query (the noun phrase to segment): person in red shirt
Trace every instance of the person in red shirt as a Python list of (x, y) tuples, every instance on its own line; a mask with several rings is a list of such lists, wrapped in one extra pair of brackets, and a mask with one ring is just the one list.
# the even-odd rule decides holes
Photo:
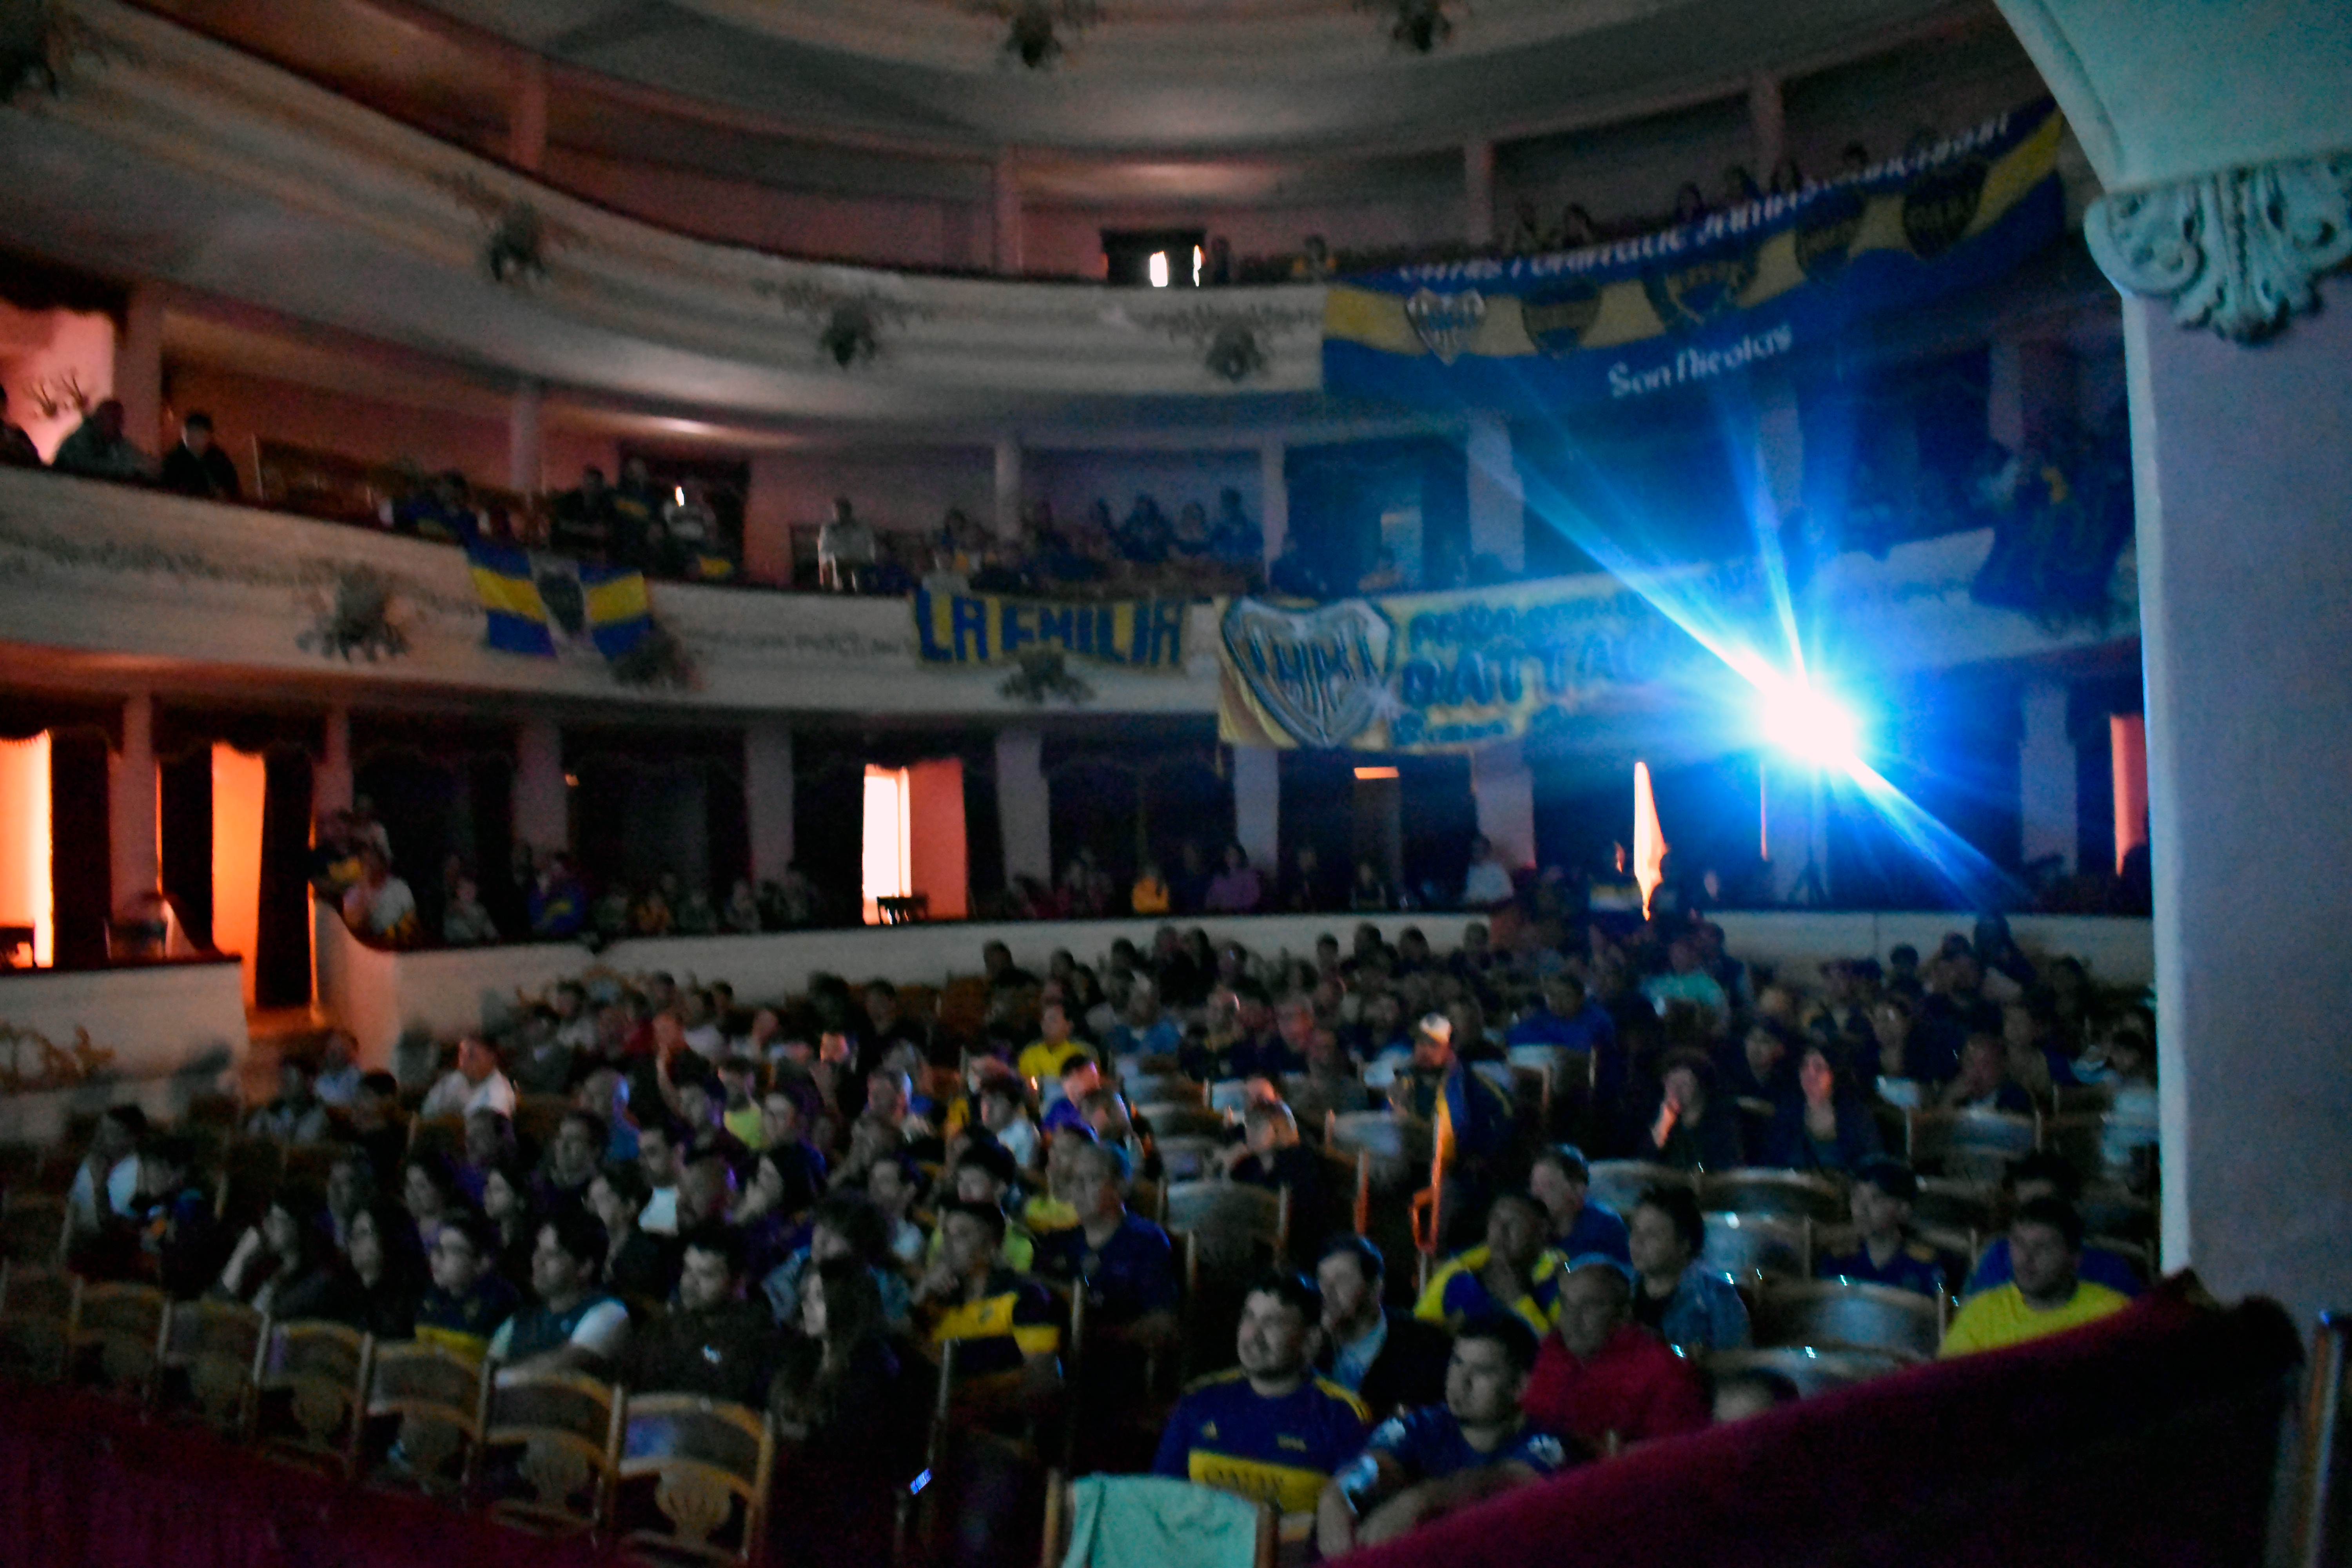
[(1528, 1416), (1538, 1426), (1601, 1456), (1625, 1445), (1703, 1428), (1711, 1422), (1707, 1398), (1695, 1369), (1655, 1335), (1630, 1321), (1632, 1280), (1624, 1264), (1604, 1255), (1588, 1253), (1572, 1260), (1559, 1296), (1559, 1314), (1553, 1331), (1544, 1338), (1522, 1404)]

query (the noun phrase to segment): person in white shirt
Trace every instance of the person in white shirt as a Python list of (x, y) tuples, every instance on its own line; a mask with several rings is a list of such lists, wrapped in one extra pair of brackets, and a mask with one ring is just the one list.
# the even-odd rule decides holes
[(362, 935), (383, 940), (396, 941), (414, 936), (416, 919), (416, 902), (412, 889), (404, 879), (390, 873), (389, 862), (381, 850), (370, 846), (362, 852), (362, 876), (344, 895), (341, 910), (346, 924)]
[(135, 1103), (110, 1107), (97, 1121), (87, 1154), (78, 1166), (68, 1196), (68, 1227), (73, 1237), (96, 1234), (108, 1217), (131, 1215), (137, 1194), (140, 1172), (137, 1146), (148, 1131), (144, 1112)]
[(821, 530), (818, 545), (820, 584), (839, 592), (861, 592), (871, 576), (876, 558), (876, 542), (871, 528), (855, 515), (850, 499), (842, 496), (835, 501), (835, 515)]
[(637, 1229), (652, 1235), (673, 1236), (678, 1233), (678, 1205), (682, 1152), (686, 1140), (683, 1130), (673, 1121), (659, 1118), (647, 1120), (639, 1130), (639, 1160), (650, 1194), (637, 1219)]
[(603, 1224), (583, 1209), (567, 1209), (540, 1225), (530, 1266), (531, 1288), (539, 1301), (513, 1314), (493, 1335), (488, 1351), (492, 1361), (532, 1371), (602, 1373), (613, 1366), (626, 1345), (630, 1324), (626, 1306), (598, 1289), (608, 1239)]
[(517, 1106), (517, 1093), (512, 1083), (501, 1070), (494, 1049), (478, 1036), (467, 1036), (459, 1043), (457, 1067), (436, 1082), (420, 1107), (419, 1115), (427, 1119), (450, 1116), (463, 1117), (486, 1108), (511, 1119)]
[(1489, 841), (1482, 836), (1474, 839), (1471, 846), (1471, 860), (1465, 875), (1461, 901), (1463, 906), (1469, 909), (1487, 909), (1509, 902), (1516, 894), (1511, 873), (1497, 858)]
[(355, 1037), (346, 1029), (331, 1030), (323, 1045), (320, 1062), (313, 1086), (313, 1092), (322, 1103), (334, 1108), (348, 1108), (358, 1089), (362, 1072), (356, 1060), (357, 1047)]

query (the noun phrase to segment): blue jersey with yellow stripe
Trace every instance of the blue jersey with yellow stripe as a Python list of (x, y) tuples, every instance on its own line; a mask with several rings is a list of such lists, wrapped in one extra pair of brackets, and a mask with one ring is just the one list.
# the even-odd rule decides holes
[(1312, 1511), (1328, 1478), (1361, 1448), (1369, 1421), (1365, 1406), (1340, 1384), (1312, 1376), (1288, 1394), (1270, 1399), (1256, 1393), (1244, 1373), (1236, 1369), (1196, 1382), (1178, 1405), (1162, 1436), (1153, 1472), (1269, 1502), (1286, 1513)]
[(929, 1338), (933, 1344), (958, 1342), (958, 1367), (964, 1374), (984, 1374), (1018, 1370), (1031, 1355), (1054, 1353), (1061, 1345), (1061, 1316), (1050, 1293), (1034, 1282), (1001, 1268), (992, 1271), (977, 1297), (950, 1305), (929, 1322)]
[(1530, 1268), (1528, 1289), (1514, 1301), (1496, 1301), (1481, 1277), (1490, 1259), (1489, 1248), (1483, 1245), (1467, 1249), (1444, 1264), (1433, 1278), (1415, 1308), (1415, 1316), (1458, 1331), (1468, 1320), (1494, 1310), (1507, 1310), (1521, 1318), (1540, 1337), (1557, 1322), (1564, 1271), (1559, 1253), (1547, 1248)]

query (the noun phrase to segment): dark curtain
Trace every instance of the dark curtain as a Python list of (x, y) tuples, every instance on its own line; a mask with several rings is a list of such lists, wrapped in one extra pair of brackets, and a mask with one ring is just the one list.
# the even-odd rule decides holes
[(1426, 884), (1434, 884), (1436, 907), (1445, 907), (1458, 892), (1468, 863), (1469, 842), (1476, 834), (1476, 811), (1471, 790), (1469, 759), (1458, 756), (1398, 757), (1402, 806), (1402, 855), (1407, 884), (1419, 893)]
[(1230, 781), (1215, 767), (1213, 750), (1204, 750), (1195, 761), (1186, 757), (1166, 757), (1146, 773), (1144, 797), (1148, 840), (1164, 875), (1173, 879), (1181, 863), (1181, 846), (1189, 841), (1200, 845), (1205, 866), (1215, 868), (1223, 847), (1234, 836), (1233, 794)]
[(483, 902), (500, 933), (511, 939), (529, 929), (527, 904), (528, 889), (517, 885), (513, 879), (513, 762), (510, 756), (474, 756), (467, 763), (466, 785), (468, 792), (474, 855), (471, 864)]
[(1276, 887), (1283, 886), (1301, 847), (1313, 847), (1328, 881), (1339, 889), (1352, 874), (1354, 857), (1354, 769), (1358, 763), (1356, 754), (1333, 751), (1297, 750), (1278, 753), (1280, 866), (1260, 868)]
[(107, 927), (111, 909), (108, 753), (106, 736), (93, 730), (77, 728), (52, 732), (50, 744), (53, 904), (56, 923), (53, 963), (59, 968), (103, 966), (108, 959)]
[(1056, 879), (1083, 847), (1090, 852), (1120, 887), (1133, 879), (1137, 786), (1136, 768), (1097, 757), (1073, 757), (1048, 773), (1049, 829), (1053, 872)]
[(163, 890), (174, 904), (188, 939), (198, 948), (211, 948), (213, 939), (212, 810), (212, 759), (208, 744), (178, 755), (163, 757), (159, 763), (160, 859)]
[(794, 805), (795, 864), (818, 886), (823, 900), (821, 918), (826, 924), (855, 921), (862, 896), (863, 760), (840, 750), (818, 753), (814, 766), (804, 765), (796, 747)]
[(119, 700), (80, 700), (34, 693), (0, 692), (0, 740), (18, 742), (28, 740), (45, 731), (79, 728), (103, 732), (110, 748), (121, 750), (122, 703)]
[(740, 769), (714, 765), (705, 769), (705, 804), (708, 885), (714, 905), (722, 909), (736, 882), (750, 875), (750, 847), (747, 795)]
[[(964, 755), (967, 864), (971, 907), (977, 912), (1002, 897), (1005, 884), (1001, 823), (992, 744)], [(799, 838), (796, 821), (796, 845), (806, 841)]]
[(262, 1007), (308, 1006), (311, 999), (311, 931), (308, 873), (312, 795), (312, 767), (309, 754), (297, 748), (274, 745), (266, 754), (266, 780), (260, 860), (255, 982), (257, 1005)]

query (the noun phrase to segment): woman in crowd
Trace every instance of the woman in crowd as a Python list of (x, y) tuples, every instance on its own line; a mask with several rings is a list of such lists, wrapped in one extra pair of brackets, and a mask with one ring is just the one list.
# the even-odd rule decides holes
[(1827, 1047), (1812, 1042), (1802, 1050), (1797, 1074), (1797, 1093), (1783, 1093), (1775, 1103), (1775, 1114), (1759, 1152), (1762, 1164), (1789, 1169), (1853, 1172), (1882, 1150), (1875, 1121), (1857, 1097), (1844, 1091), (1845, 1074), (1833, 1066)]
[(444, 1225), (467, 1206), (457, 1175), (446, 1158), (429, 1152), (411, 1159), (404, 1169), (403, 1193), (421, 1253), (429, 1254)]
[(358, 1212), (348, 1226), (342, 1267), (338, 1269), (316, 1315), (373, 1335), (382, 1342), (413, 1339), (416, 1309), (424, 1275), (423, 1256), (415, 1245), (414, 1223), (405, 1210), (388, 1200), (375, 1200)]
[(608, 1243), (604, 1274), (605, 1287), (637, 1316), (656, 1310), (667, 1301), (677, 1281), (677, 1260), (668, 1240), (644, 1231), (637, 1223), (651, 1194), (642, 1168), (635, 1163), (617, 1163), (605, 1166), (589, 1184), (587, 1207), (605, 1227)]
[(764, 1278), (807, 1239), (807, 1225), (803, 1217), (816, 1194), (805, 1165), (793, 1146), (772, 1146), (761, 1152), (730, 1219), (745, 1233), (747, 1278)]
[(1706, 1241), (1705, 1221), (1695, 1194), (1685, 1188), (1660, 1188), (1646, 1192), (1629, 1219), (1629, 1251), (1636, 1277), (1633, 1305), (1633, 1320), (1654, 1331), (1672, 1346), (1689, 1353), (1741, 1347), (1750, 1342), (1748, 1309), (1725, 1276), (1699, 1261)]
[(279, 1320), (315, 1317), (331, 1288), (333, 1254), (331, 1226), (321, 1193), (304, 1184), (281, 1187), (257, 1224), (245, 1231), (221, 1276), (215, 1294), (242, 1302)]
[(1732, 1108), (1713, 1106), (1714, 1071), (1705, 1057), (1694, 1051), (1680, 1051), (1668, 1058), (1662, 1074), (1659, 1099), (1650, 1113), (1635, 1156), (1684, 1170), (1727, 1170), (1744, 1163), (1739, 1133)]
[(494, 1268), (510, 1282), (522, 1286), (530, 1281), (531, 1256), (535, 1247), (540, 1217), (533, 1206), (529, 1170), (517, 1157), (498, 1161), (485, 1175), (481, 1206), (484, 1215), (498, 1230), (498, 1247)]
[(796, 1479), (794, 1507), (772, 1510), (773, 1554), (777, 1561), (880, 1562), (888, 1554), (896, 1489), (885, 1479), (904, 1475), (910, 1455), (908, 1385), (890, 1340), (874, 1274), (852, 1258), (835, 1258), (808, 1271), (803, 1279), (796, 1320), (771, 1388), (770, 1408), (778, 1436), (795, 1449), (789, 1465)]

